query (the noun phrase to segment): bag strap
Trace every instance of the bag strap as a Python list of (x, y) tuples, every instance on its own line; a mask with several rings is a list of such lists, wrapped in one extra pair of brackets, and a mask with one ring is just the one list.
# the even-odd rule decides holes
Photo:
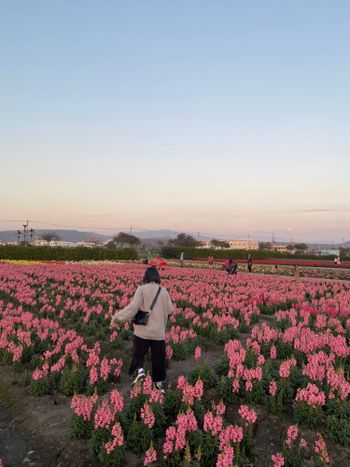
[(158, 290), (150, 307), (150, 311), (151, 311), (156, 303), (158, 298), (161, 291), (161, 287), (159, 286)]

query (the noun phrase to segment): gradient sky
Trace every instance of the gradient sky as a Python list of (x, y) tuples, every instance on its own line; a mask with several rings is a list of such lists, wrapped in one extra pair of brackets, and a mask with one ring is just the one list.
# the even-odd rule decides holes
[(0, 4), (0, 172), (0, 229), (15, 228), (17, 224), (3, 221), (27, 218), (42, 222), (93, 228), (132, 226), (147, 229), (169, 228), (182, 231), (209, 232), (230, 237), (263, 236), (274, 232), (277, 238), (300, 240), (350, 240), (350, 1), (333, 0), (131, 1), (35, 1), (3, 0)]

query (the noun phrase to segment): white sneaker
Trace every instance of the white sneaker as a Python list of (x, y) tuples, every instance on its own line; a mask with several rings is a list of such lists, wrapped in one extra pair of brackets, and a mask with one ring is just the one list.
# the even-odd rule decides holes
[(138, 369), (136, 376), (132, 383), (132, 386), (141, 381), (145, 379), (146, 376), (145, 371), (142, 367), (141, 369)]
[(156, 382), (154, 383), (156, 390), (158, 390), (160, 393), (165, 394), (165, 389), (164, 385), (162, 381), (158, 382)]

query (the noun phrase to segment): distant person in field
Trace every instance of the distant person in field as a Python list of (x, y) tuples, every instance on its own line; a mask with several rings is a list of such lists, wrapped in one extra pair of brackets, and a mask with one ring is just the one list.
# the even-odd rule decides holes
[[(160, 286), (161, 280), (159, 273), (156, 267), (149, 267), (146, 271), (143, 280), (143, 285), (138, 287), (131, 302), (122, 310), (117, 312), (112, 318), (112, 323), (123, 323), (132, 319), (137, 314), (138, 310), (149, 311), (149, 315), (148, 321), (146, 325), (139, 325), (133, 324), (134, 334), (134, 342), (132, 360), (128, 375), (133, 376), (133, 385), (145, 378), (144, 359), (150, 348), (151, 351), (152, 377), (156, 389), (163, 393), (165, 392), (164, 383), (166, 376), (166, 360), (165, 331), (169, 315), (173, 312), (173, 305), (169, 295), (166, 289)], [(151, 305), (155, 301), (152, 311), (150, 311)]]
[(180, 257), (180, 266), (183, 267), (184, 265), (184, 253), (182, 250)]
[(230, 257), (228, 261), (226, 264), (226, 270), (229, 276), (230, 275), (237, 275), (238, 270), (238, 266), (236, 260), (231, 258)]
[(213, 267), (214, 260), (213, 256), (209, 256), (208, 259), (208, 263), (209, 269), (212, 269)]
[(248, 258), (247, 262), (248, 268), (248, 272), (250, 273), (252, 272), (252, 268), (253, 262), (251, 254), (248, 254)]
[(225, 269), (228, 275), (230, 275), (232, 270), (233, 264), (232, 258), (230, 258), (226, 261), (225, 261), (224, 265), (224, 269)]
[(233, 262), (232, 273), (230, 274), (237, 275), (238, 271), (238, 264), (236, 260), (234, 258)]

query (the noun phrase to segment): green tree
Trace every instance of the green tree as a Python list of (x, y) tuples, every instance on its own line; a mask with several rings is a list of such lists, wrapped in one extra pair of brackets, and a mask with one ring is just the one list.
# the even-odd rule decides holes
[(58, 241), (62, 238), (59, 235), (53, 232), (48, 232), (41, 235), (41, 239), (49, 243), (49, 242), (54, 241)]
[(303, 243), (296, 243), (298, 244), (294, 244), (294, 248), (298, 251), (300, 252), (301, 251), (306, 251), (308, 247), (307, 248), (307, 244)]
[(118, 235), (114, 236), (110, 242), (107, 245), (108, 248), (133, 247), (139, 246), (141, 242), (139, 238), (133, 235), (121, 232)]
[(194, 247), (198, 246), (198, 242), (196, 241), (194, 237), (185, 233), (179, 233), (175, 239), (169, 241), (168, 243), (170, 246), (183, 247)]

